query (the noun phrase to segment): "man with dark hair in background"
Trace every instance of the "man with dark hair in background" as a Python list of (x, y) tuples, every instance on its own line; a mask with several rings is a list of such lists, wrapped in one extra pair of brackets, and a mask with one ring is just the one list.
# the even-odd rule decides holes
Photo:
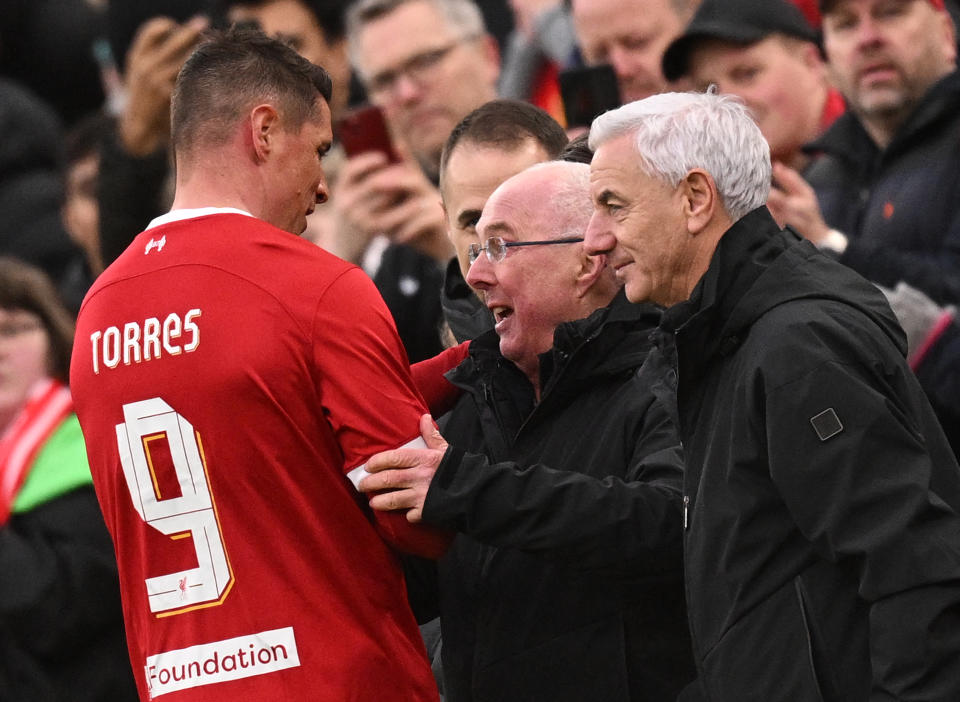
[(567, 143), (567, 137), (562, 127), (546, 112), (528, 103), (514, 100), (498, 99), (486, 103), (469, 114), (454, 127), (444, 147), (440, 162), (440, 189), (448, 235), (457, 254), (447, 266), (441, 298), (446, 321), (456, 341), (471, 339), (492, 328), (493, 318), (476, 293), (464, 280), (470, 267), (469, 246), (479, 243), (475, 227), (487, 198), (504, 180), (536, 163), (556, 158)]

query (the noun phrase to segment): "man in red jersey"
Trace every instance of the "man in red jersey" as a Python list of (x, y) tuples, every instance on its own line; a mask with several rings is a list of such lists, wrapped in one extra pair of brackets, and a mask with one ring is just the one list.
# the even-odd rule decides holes
[(369, 455), (419, 440), (418, 419), (424, 411), (388, 310), (364, 272), (298, 237), (310, 212), (328, 196), (321, 160), (331, 144), (329, 76), (280, 42), (254, 31), (233, 30), (213, 36), (195, 51), (179, 75), (172, 100), (172, 140), (178, 167), (173, 211), (155, 220), (95, 283), (80, 313), (70, 378), (97, 491), (118, 557), (129, 652), (142, 699), (217, 700), (437, 700), (437, 695), (394, 550), (436, 557), (447, 539), (396, 516), (374, 515), (355, 488)]

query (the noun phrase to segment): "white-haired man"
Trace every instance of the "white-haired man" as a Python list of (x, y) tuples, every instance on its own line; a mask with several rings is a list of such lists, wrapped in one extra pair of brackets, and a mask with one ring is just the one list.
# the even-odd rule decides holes
[(680, 433), (685, 455), (684, 502), (686, 594), (700, 682), (684, 699), (710, 699), (716, 702), (913, 699), (945, 702), (960, 698), (960, 470), (926, 400), (904, 360), (905, 338), (880, 291), (789, 231), (781, 231), (764, 206), (771, 183), (768, 145), (744, 106), (733, 98), (709, 94), (671, 94), (652, 97), (604, 114), (591, 127), (591, 188), (596, 208), (585, 238), (588, 251), (606, 254), (632, 301), (653, 301), (668, 307), (662, 323), (663, 360), (675, 358), (676, 370)]
[(459, 532), (449, 554), (437, 566), (445, 694), (450, 700), (494, 700), (498, 702), (672, 700), (694, 676), (683, 602), (681, 555), (680, 455), (667, 399), (657, 393), (658, 383), (645, 370), (649, 334), (660, 318), (656, 308), (628, 304), (603, 258), (584, 253), (581, 235), (591, 216), (587, 164), (553, 162), (532, 167), (502, 183), (487, 200), (476, 229), (483, 246), (473, 243), (467, 283), (481, 291), (496, 320), (496, 329), (472, 341), (469, 357), (448, 377), (466, 393), (443, 427), (450, 446), (424, 426), (428, 450), (386, 452), (366, 465), (370, 471), (409, 466), (408, 470), (377, 471), (360, 485), (364, 491), (400, 488), (371, 498), (374, 509), (409, 509), (408, 519), (450, 525)]

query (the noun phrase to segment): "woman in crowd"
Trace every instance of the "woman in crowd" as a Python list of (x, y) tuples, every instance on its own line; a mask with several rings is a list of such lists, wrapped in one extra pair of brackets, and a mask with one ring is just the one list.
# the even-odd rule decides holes
[(4, 700), (35, 700), (118, 701), (137, 699), (125, 646), (114, 555), (92, 485), (83, 440), (66, 384), (73, 337), (73, 322), (44, 273), (15, 259), (0, 258), (0, 692)]

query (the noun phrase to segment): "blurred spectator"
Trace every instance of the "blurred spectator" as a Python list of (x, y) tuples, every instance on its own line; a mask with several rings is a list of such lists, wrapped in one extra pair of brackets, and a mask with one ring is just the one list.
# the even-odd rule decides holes
[(466, 284), (465, 279), (470, 266), (469, 246), (479, 244), (476, 227), (484, 205), (492, 192), (505, 180), (536, 163), (556, 158), (568, 140), (563, 128), (544, 111), (528, 103), (514, 100), (498, 99), (485, 104), (470, 113), (453, 129), (444, 147), (440, 170), (440, 188), (448, 234), (457, 254), (447, 266), (442, 295), (444, 317), (457, 342), (475, 338), (493, 327), (493, 318), (474, 291)]
[(571, 0), (574, 25), (583, 60), (587, 65), (610, 64), (617, 74), (622, 99), (625, 104), (663, 91), (668, 85), (661, 66), (663, 54), (670, 42), (679, 35), (697, 7), (699, 0)]
[[(346, 52), (342, 3), (317, 0), (216, 0), (207, 4), (199, 0), (163, 0), (161, 4), (111, 6), (111, 44), (123, 67), (127, 107), (121, 114), (118, 135), (105, 140), (103, 150), (104, 174), (99, 193), (103, 259), (108, 264), (124, 250), (135, 233), (143, 229), (151, 219), (168, 208), (170, 196), (168, 140), (170, 90), (177, 70), (209, 21), (196, 13), (208, 8), (215, 22), (255, 22), (268, 34), (282, 38), (305, 57), (329, 69), (335, 84), (331, 105), (334, 120), (341, 115), (349, 99), (350, 72)], [(324, 227), (325, 211), (314, 214), (314, 230)]]
[(70, 241), (61, 219), (61, 208), (64, 196), (62, 173), (63, 165), (63, 134), (61, 124), (55, 113), (32, 93), (16, 83), (0, 78), (0, 131), (5, 135), (0, 150), (0, 255), (13, 256), (39, 267), (55, 282), (65, 303), (75, 313), (90, 282), (83, 270), (83, 255)]
[(117, 118), (116, 128), (103, 140), (98, 194), (102, 261), (107, 266), (125, 249), (136, 233), (140, 231), (156, 216), (167, 210), (171, 196), (169, 178), (169, 116), (172, 87), (178, 71), (209, 22), (202, 16), (182, 20), (196, 10), (199, 3), (182, 0), (166, 0), (158, 5), (139, 5), (124, 3), (110, 3), (111, 43), (122, 73), (124, 92), (124, 108)]
[(501, 97), (526, 100), (543, 109), (560, 122), (565, 119), (557, 77), (560, 69), (568, 64), (576, 54), (576, 40), (568, 6), (561, 0), (510, 0), (515, 27), (509, 36), (504, 51), (498, 91)]
[(811, 147), (822, 154), (806, 172), (809, 185), (792, 169), (775, 165), (770, 205), (774, 215), (875, 283), (891, 288), (902, 280), (942, 305), (960, 302), (960, 162), (955, 156), (960, 142), (960, 75), (956, 70), (956, 47), (953, 23), (940, 0), (837, 0), (821, 2), (825, 46), (831, 77), (847, 100), (848, 111)]
[(704, 0), (682, 35), (670, 44), (663, 57), (664, 76), (672, 82), (686, 75), (701, 92), (713, 83), (721, 93), (736, 94), (745, 101), (771, 149), (771, 158), (798, 169), (804, 167), (808, 157), (801, 148), (822, 133), (843, 112), (843, 99), (829, 85), (816, 31), (790, 0)]
[(939, 306), (920, 291), (900, 281), (894, 289), (881, 287), (907, 336), (908, 346), (908, 362), (922, 386), (953, 449), (955, 455), (960, 457), (960, 324), (957, 319), (955, 306)]
[(97, 196), (100, 168), (100, 145), (113, 128), (112, 119), (103, 112), (96, 112), (79, 121), (68, 133), (66, 139), (66, 149), (65, 200), (62, 211), (64, 224), (72, 241), (84, 251), (88, 272), (94, 277), (103, 271), (100, 243), (99, 224), (99, 205)]
[(73, 338), (73, 321), (48, 279), (39, 270), (13, 259), (0, 257), (0, 575), (0, 698), (12, 701), (124, 702), (138, 699), (125, 644), (114, 551), (94, 492), (83, 439), (66, 384)]
[(348, 35), (352, 60), (372, 102), (383, 108), (395, 137), (407, 147), (430, 179), (437, 178), (442, 148), (451, 130), (469, 111), (495, 97), (499, 70), (498, 50), (494, 39), (485, 30), (479, 10), (472, 0), (361, 0), (350, 7), (348, 15)]
[(385, 155), (377, 152), (363, 153), (345, 162), (330, 200), (338, 221), (337, 231), (341, 244), (337, 253), (362, 264), (375, 281), (393, 315), (412, 361), (434, 355), (440, 347), (442, 269), (453, 254), (436, 185), (442, 149), (452, 129), (470, 111), (496, 97), (499, 62), (496, 42), (485, 30), (481, 13), (472, 0), (362, 0), (351, 6), (346, 19), (351, 59), (371, 101), (382, 108), (402, 161), (389, 164)]
[(333, 82), (333, 94), (329, 103), (334, 122), (342, 115), (350, 100), (351, 73), (346, 44), (343, 13), (345, 2), (341, 0), (214, 0), (212, 11), (215, 17), (223, 16), (230, 23), (248, 22), (256, 26), (269, 35), (284, 40), (304, 57), (327, 70)]

